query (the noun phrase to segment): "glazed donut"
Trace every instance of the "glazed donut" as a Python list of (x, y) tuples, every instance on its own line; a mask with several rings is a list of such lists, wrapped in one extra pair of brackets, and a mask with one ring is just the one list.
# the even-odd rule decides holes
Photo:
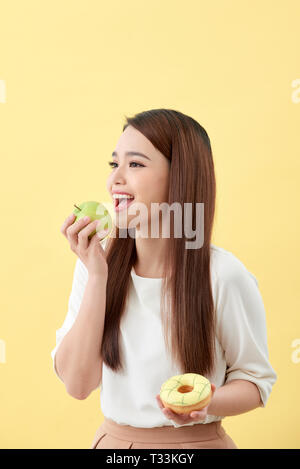
[(194, 373), (188, 373), (184, 374), (173, 376), (162, 384), (160, 392), (160, 398), (165, 407), (170, 409), (178, 414), (187, 414), (196, 410), (200, 410), (209, 404), (212, 394), (210, 381), (202, 375)]

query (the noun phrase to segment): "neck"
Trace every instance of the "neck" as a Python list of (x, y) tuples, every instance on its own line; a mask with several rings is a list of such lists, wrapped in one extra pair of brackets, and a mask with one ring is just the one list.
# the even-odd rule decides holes
[(163, 276), (164, 257), (166, 245), (169, 239), (165, 238), (144, 238), (136, 237), (135, 241), (136, 245), (137, 259), (134, 268), (136, 274), (142, 277), (157, 278), (162, 278)]

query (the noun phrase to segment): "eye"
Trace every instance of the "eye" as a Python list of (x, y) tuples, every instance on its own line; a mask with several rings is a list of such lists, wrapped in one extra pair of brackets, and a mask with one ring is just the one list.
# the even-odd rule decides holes
[[(114, 165), (118, 163), (109, 161), (108, 164), (113, 168), (117, 167), (115, 166)], [(144, 167), (144, 165), (134, 162), (130, 162), (130, 165), (133, 164), (137, 165), (141, 167)]]

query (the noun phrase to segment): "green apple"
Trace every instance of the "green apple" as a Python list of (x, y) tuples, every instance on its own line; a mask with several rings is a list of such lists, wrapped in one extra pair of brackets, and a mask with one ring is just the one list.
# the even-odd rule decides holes
[(91, 222), (97, 219), (102, 220), (102, 222), (97, 229), (90, 234), (88, 238), (90, 240), (95, 233), (104, 230), (109, 229), (109, 231), (104, 237), (100, 238), (103, 239), (110, 234), (112, 227), (112, 220), (110, 215), (108, 211), (104, 205), (98, 202), (94, 201), (88, 201), (77, 205), (74, 204), (75, 209), (73, 212), (76, 216), (74, 222), (86, 216), (89, 216)]

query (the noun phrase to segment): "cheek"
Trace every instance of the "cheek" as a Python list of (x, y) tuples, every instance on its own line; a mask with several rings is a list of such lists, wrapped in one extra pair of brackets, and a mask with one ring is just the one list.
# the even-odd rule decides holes
[(160, 202), (166, 202), (168, 197), (168, 185), (165, 178), (161, 177), (156, 179), (152, 186), (150, 191), (149, 192), (149, 199), (153, 201)]

